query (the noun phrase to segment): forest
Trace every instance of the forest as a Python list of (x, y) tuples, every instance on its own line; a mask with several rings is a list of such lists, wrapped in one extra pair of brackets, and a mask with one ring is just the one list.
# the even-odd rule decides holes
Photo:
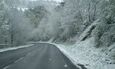
[(74, 44), (78, 42), (85, 41), (88, 39), (93, 37), (95, 42), (94, 47), (96, 49), (101, 49), (101, 51), (105, 52), (106, 50), (106, 54), (110, 54), (109, 55), (114, 62), (115, 60), (115, 0), (65, 0), (58, 2), (51, 0), (39, 0), (35, 1), (27, 0), (0, 0), (0, 48), (3, 48), (14, 47), (27, 44), (29, 42), (37, 42), (41, 41), (45, 42), (49, 41), (53, 43), (60, 44), (66, 43), (69, 44)]

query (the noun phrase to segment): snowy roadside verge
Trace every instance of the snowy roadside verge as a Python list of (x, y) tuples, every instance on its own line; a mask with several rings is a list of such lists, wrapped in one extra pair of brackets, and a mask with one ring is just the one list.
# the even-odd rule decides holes
[(84, 66), (88, 69), (115, 69), (115, 64), (108, 64), (106, 60), (107, 58), (108, 60), (108, 55), (106, 55), (103, 51), (102, 53), (101, 49), (96, 49), (94, 46), (95, 43), (93, 42), (95, 42), (93, 37), (91, 38), (90, 38), (86, 40), (81, 42), (77, 42), (76, 44), (69, 46), (71, 45), (66, 45), (56, 44), (59, 49), (69, 58), (70, 58), (71, 61), (77, 66), (79, 66), (76, 64), (81, 64), (86, 65)]
[(58, 47), (62, 52), (63, 53), (78, 67), (81, 69), (79, 65), (77, 64), (82, 64), (83, 65), (88, 69), (114, 69), (115, 68), (115, 64), (108, 64), (106, 60), (107, 58), (108, 60), (108, 55), (106, 55), (106, 53), (101, 51), (101, 47), (100, 49), (95, 48), (94, 45), (95, 43), (93, 42), (95, 42), (93, 37), (91, 38), (90, 38), (84, 41), (78, 42), (76, 44), (72, 45), (58, 44), (53, 43), (49, 42), (39, 42), (42, 43), (47, 43), (52, 44)]
[(106, 53), (101, 51), (101, 48), (98, 48), (98, 49), (94, 47), (95, 42), (93, 37), (91, 38), (90, 38), (84, 41), (78, 42), (76, 44), (72, 45), (58, 44), (50, 42), (45, 42), (39, 41), (41, 42), (35, 42), (38, 43), (46, 43), (51, 44), (55, 46), (60, 49), (62, 53), (66, 55), (73, 63), (74, 64), (78, 67), (80, 68), (78, 69), (82, 69), (81, 66), (77, 65), (80, 64), (84, 65), (87, 69), (114, 69), (115, 68), (115, 64), (108, 64), (106, 60), (107, 58), (108, 60), (108, 55), (106, 55)]
[(3, 52), (12, 50), (16, 50), (17, 49), (29, 47), (35, 45), (33, 44), (29, 44), (27, 45), (26, 45), (15, 47), (6, 48), (0, 49), (0, 52)]
[(74, 65), (80, 69), (83, 69), (77, 64), (81, 64), (82, 63), (78, 63), (74, 57), (73, 59), (74, 56), (70, 54), (72, 53), (68, 52), (67, 51), (64, 47), (64, 45), (60, 44), (55, 44), (54, 45), (58, 47), (56, 48), (59, 48), (62, 53), (69, 58)]
[(72, 53), (66, 51), (69, 51), (65, 49), (64, 46), (65, 45), (59, 44), (58, 44), (50, 42), (44, 42), (40, 41), (39, 43), (46, 43), (51, 44), (57, 47), (64, 55), (68, 57), (71, 61), (77, 68), (82, 69), (81, 66), (80, 66), (77, 64), (81, 64), (77, 62), (73, 57), (74, 56), (70, 54)]

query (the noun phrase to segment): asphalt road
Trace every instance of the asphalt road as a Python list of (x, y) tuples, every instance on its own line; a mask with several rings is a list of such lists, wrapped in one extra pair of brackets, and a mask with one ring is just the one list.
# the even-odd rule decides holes
[[(4, 52), (0, 53), (0, 69), (80, 69), (74, 65), (60, 50), (56, 47), (50, 44), (40, 43), (39, 44), (35, 44), (34, 46), (26, 48), (16, 50)], [(87, 69), (83, 67), (83, 64), (81, 67), (84, 69)]]

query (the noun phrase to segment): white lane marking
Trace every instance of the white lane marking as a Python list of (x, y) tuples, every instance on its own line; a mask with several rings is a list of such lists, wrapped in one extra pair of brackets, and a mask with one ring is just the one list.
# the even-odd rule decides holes
[(31, 55), (31, 52), (29, 53), (23, 57), (20, 58), (13, 63), (16, 63), (22, 60), (27, 56)]
[(69, 66), (66, 64), (63, 66), (66, 68)]
[(8, 69), (11, 65), (20, 61), (25, 58), (23, 57), (20, 58), (13, 63), (3, 68), (4, 69)]
[(23, 57), (20, 58), (13, 63), (16, 63), (22, 60), (23, 59), (25, 58)]
[[(20, 58), (15, 61), (13, 61), (15, 62), (9, 65), (4, 67), (3, 69), (8, 69), (11, 65), (20, 61), (24, 59), (26, 56), (31, 55), (31, 53), (29, 53), (25, 56)], [(31, 46), (26, 46), (29, 47)], [(0, 52), (1, 52), (1, 51), (0, 50)]]
[(9, 65), (5, 67), (2, 69), (7, 69), (11, 66)]

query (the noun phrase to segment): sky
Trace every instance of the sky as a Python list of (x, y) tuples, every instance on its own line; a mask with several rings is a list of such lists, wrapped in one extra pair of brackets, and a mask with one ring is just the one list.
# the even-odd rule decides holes
[(48, 0), (51, 1), (61, 2), (63, 0)]
[[(44, 0), (47, 1), (51, 1), (62, 2), (64, 0)], [(32, 1), (38, 1), (36, 0), (29, 0)]]

